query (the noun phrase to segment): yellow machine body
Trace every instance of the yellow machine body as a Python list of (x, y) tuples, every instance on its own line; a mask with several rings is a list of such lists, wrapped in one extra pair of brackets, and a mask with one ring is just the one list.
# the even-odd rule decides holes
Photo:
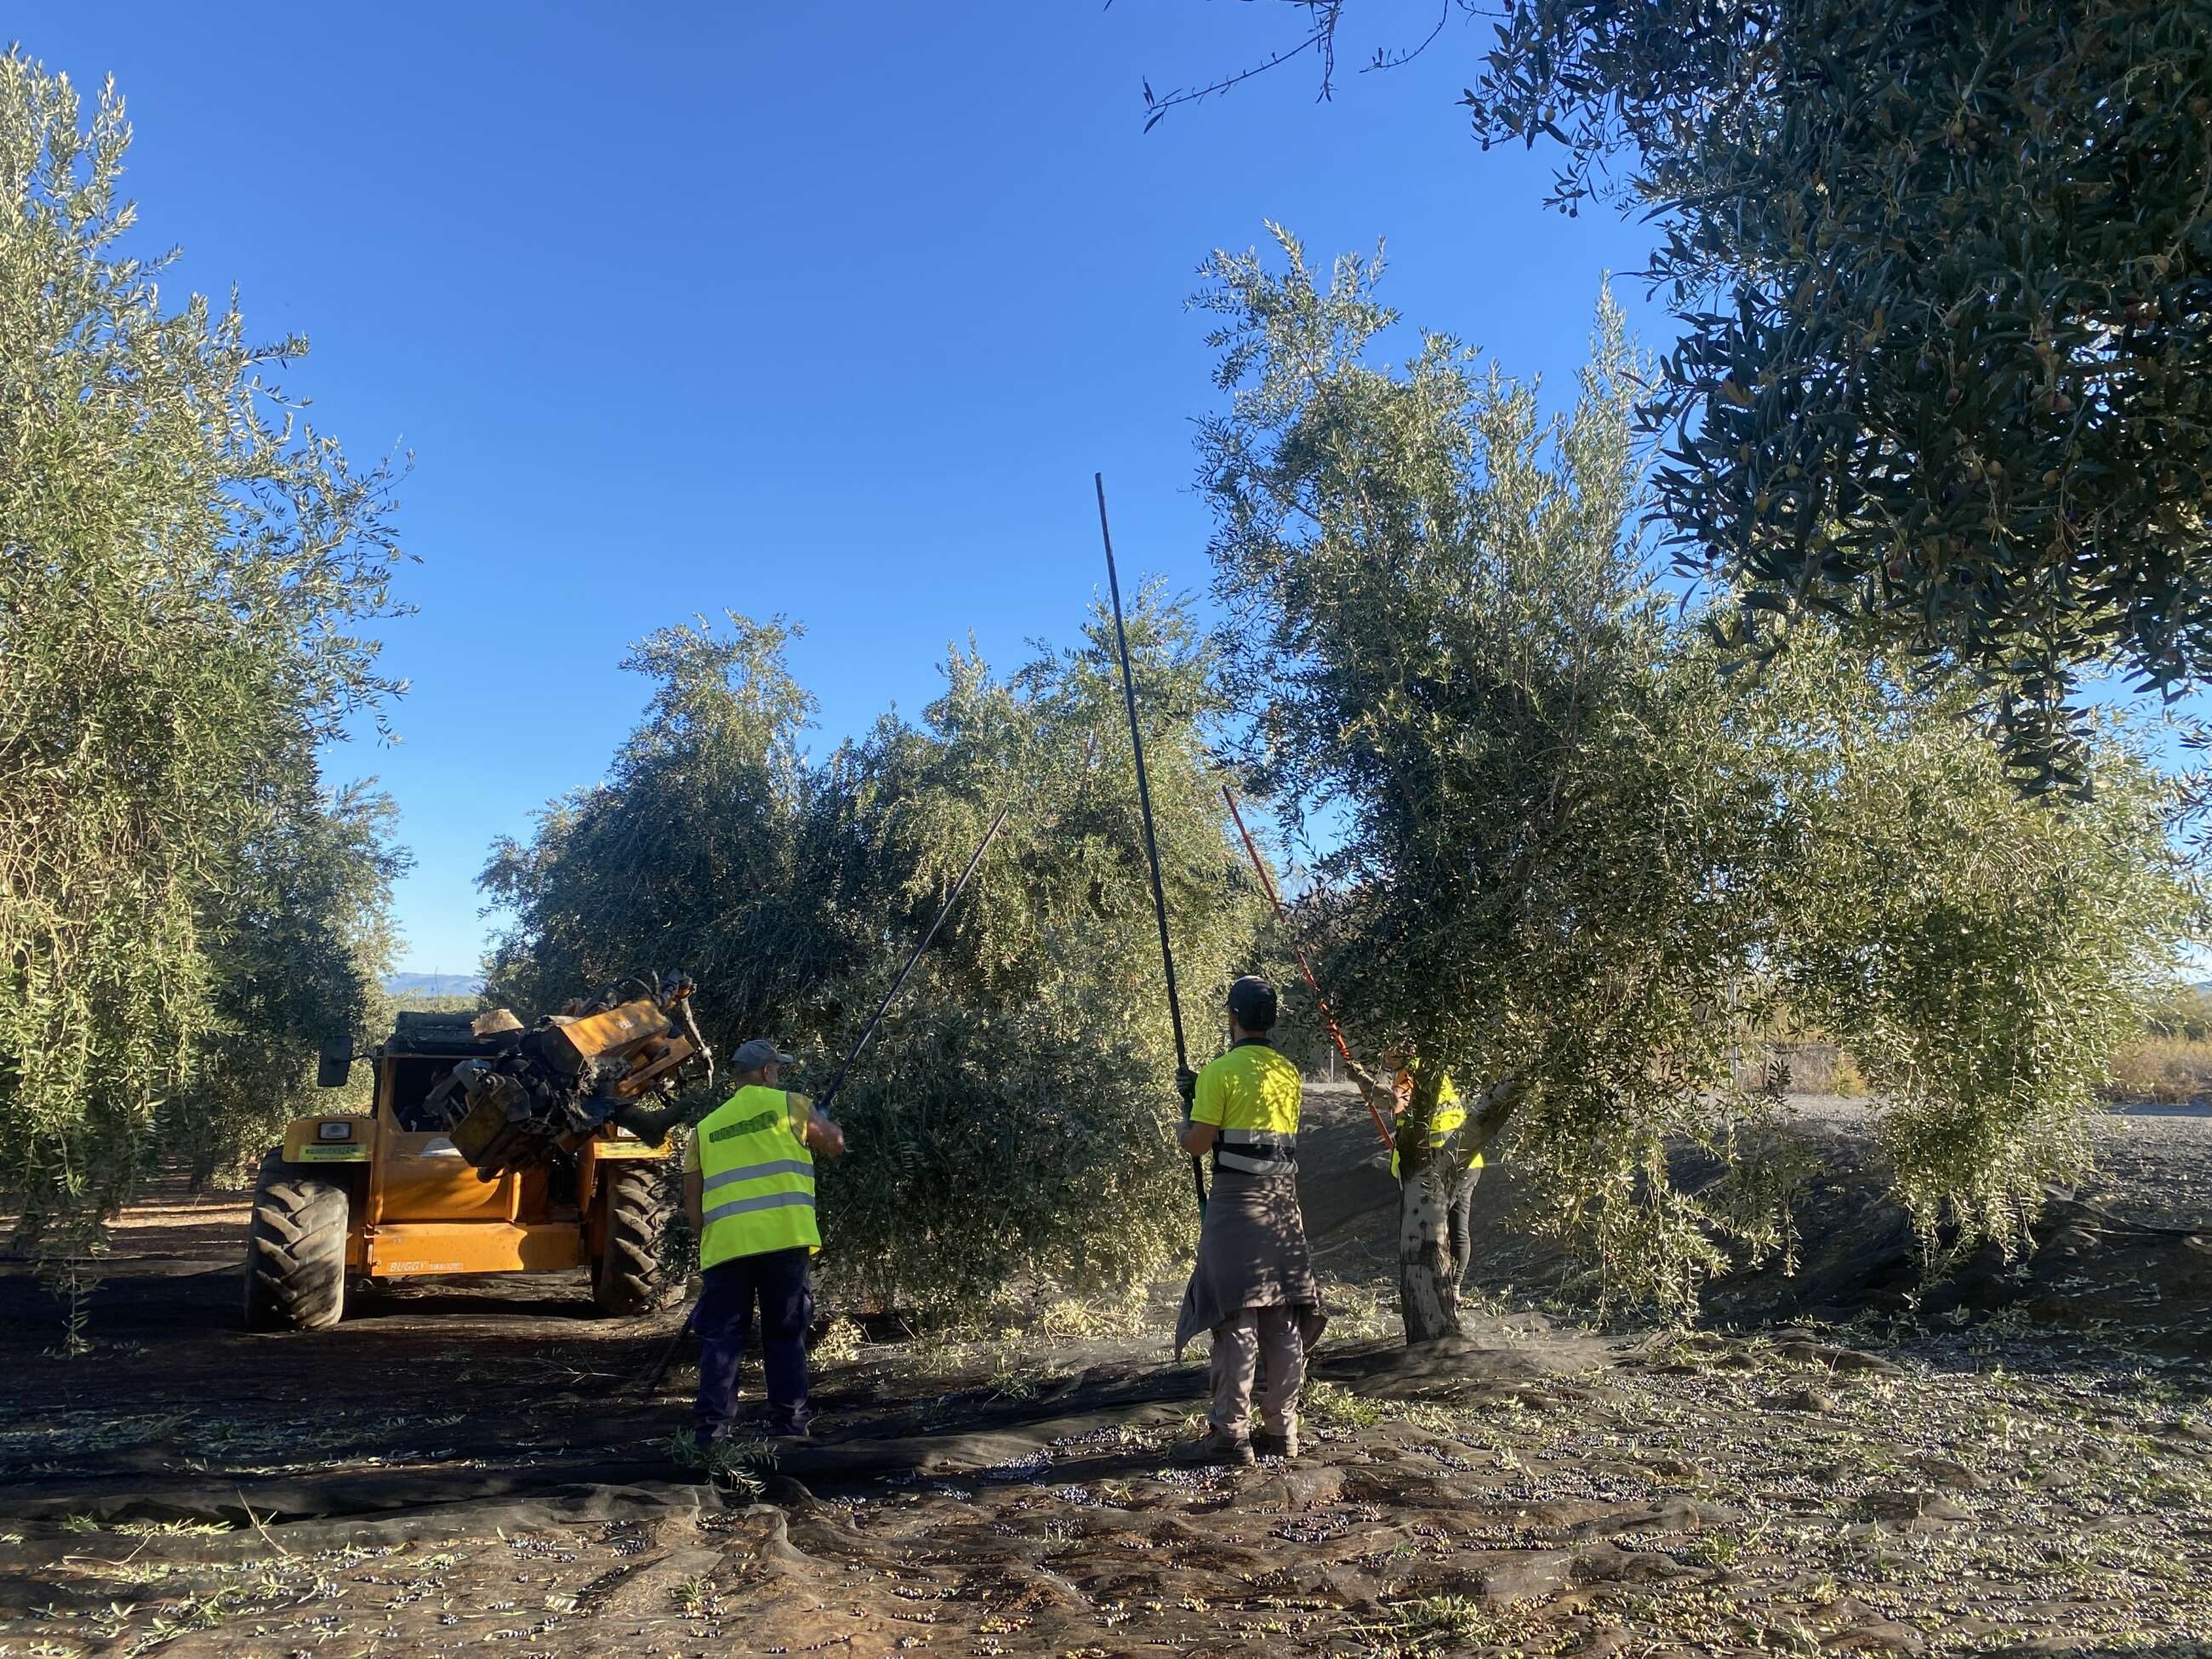
[(570, 1069), (580, 1069), (585, 1062), (621, 1053), (649, 1039), (666, 1035), (673, 1028), (665, 1014), (652, 1002), (641, 1000), (625, 1003), (594, 1014), (576, 1018), (544, 1033), (548, 1056), (561, 1055), (571, 1060)]
[[(456, 1056), (383, 1053), (377, 1057), (374, 1109), (368, 1115), (331, 1115), (296, 1119), (286, 1128), (283, 1161), (348, 1188), (347, 1269), (374, 1279), (570, 1269), (591, 1265), (605, 1250), (605, 1205), (600, 1201), (605, 1166), (664, 1159), (672, 1154), (609, 1124), (575, 1146), (574, 1172), (540, 1168), (482, 1180), (447, 1131), (410, 1123), (409, 1112)], [(665, 1018), (657, 1030), (636, 1029), (629, 1005), (564, 1028), (586, 1059), (643, 1039), (691, 1049), (681, 1036), (668, 1038)]]
[[(372, 1281), (586, 1268), (591, 1300), (605, 1315), (628, 1318), (664, 1305), (683, 1284), (663, 1245), (675, 1200), (662, 1168), (673, 1149), (637, 1137), (664, 1133), (678, 1109), (631, 1103), (698, 1052), (686, 1010), (641, 1001), (524, 1030), (510, 1013), (404, 1010), (395, 1015), (392, 1036), (368, 1055), (374, 1081), (369, 1110), (298, 1118), (264, 1158), (246, 1218), (240, 1286), (248, 1329), (324, 1330), (343, 1321), (349, 1296)], [(554, 1133), (526, 1112), (509, 1118), (520, 1066), (563, 1115), (554, 1121), (598, 1126)], [(520, 1156), (470, 1154), (468, 1128), (485, 1108)], [(342, 1088), (356, 1064), (349, 1042), (334, 1039), (318, 1057), (317, 1082)], [(690, 993), (680, 978), (665, 993), (672, 1004)], [(454, 1109), (481, 1095), (458, 1125)]]

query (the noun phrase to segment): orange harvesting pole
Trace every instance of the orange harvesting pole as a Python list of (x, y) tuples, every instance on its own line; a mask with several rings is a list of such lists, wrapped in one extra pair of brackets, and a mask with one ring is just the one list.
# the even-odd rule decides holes
[[(1287, 914), (1242, 815), (1233, 793), (1225, 783), (1221, 787), (1226, 803), (1246, 847), (1255, 871), (1279, 920), (1288, 924)], [(1345, 1039), (1335, 1021), (1302, 947), (1292, 945), (1304, 978), (1314, 994), (1335, 1047), (1349, 1066), (1356, 1066)], [(1395, 1139), (1371, 1100), (1365, 1103), (1385, 1145), (1395, 1151)]]

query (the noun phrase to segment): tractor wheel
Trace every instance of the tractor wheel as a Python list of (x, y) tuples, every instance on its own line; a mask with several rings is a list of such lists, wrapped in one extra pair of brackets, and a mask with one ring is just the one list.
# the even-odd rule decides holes
[(308, 1329), (335, 1326), (341, 1319), (344, 1307), (349, 1205), (346, 1191), (333, 1183), (300, 1174), (273, 1150), (262, 1163), (252, 1205), (244, 1274), (245, 1316), (248, 1328)]
[(679, 1287), (671, 1284), (661, 1258), (662, 1237), (671, 1214), (672, 1200), (662, 1170), (658, 1167), (627, 1168), (602, 1176), (606, 1213), (605, 1250), (594, 1264), (593, 1300), (602, 1312), (615, 1316), (631, 1316), (665, 1305)]

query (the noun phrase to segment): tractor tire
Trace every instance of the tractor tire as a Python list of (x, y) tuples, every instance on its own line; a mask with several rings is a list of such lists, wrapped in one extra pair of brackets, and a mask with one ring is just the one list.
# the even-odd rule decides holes
[(300, 1173), (273, 1151), (263, 1160), (253, 1200), (245, 1263), (244, 1310), (249, 1329), (316, 1329), (337, 1325), (343, 1315), (349, 1201), (343, 1187)]
[(682, 1288), (672, 1281), (661, 1258), (662, 1239), (672, 1210), (672, 1194), (660, 1166), (626, 1168), (603, 1176), (606, 1209), (605, 1249), (594, 1264), (592, 1287), (594, 1302), (602, 1313), (617, 1317), (631, 1316), (665, 1306)]

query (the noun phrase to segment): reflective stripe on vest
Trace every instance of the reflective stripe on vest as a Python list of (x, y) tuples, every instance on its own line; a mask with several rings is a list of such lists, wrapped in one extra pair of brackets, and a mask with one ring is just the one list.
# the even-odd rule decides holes
[(781, 1174), (799, 1174), (811, 1178), (814, 1166), (810, 1159), (782, 1159), (723, 1170), (704, 1179), (702, 1185), (706, 1192), (738, 1182), (753, 1180)]
[(1218, 1133), (1214, 1152), (1215, 1168), (1261, 1176), (1293, 1176), (1297, 1172), (1295, 1135), (1269, 1131), (1224, 1128)]
[(742, 1088), (698, 1126), (702, 1203), (702, 1268), (737, 1257), (800, 1247), (818, 1251), (820, 1241), (815, 1211), (815, 1165), (811, 1152), (792, 1130), (790, 1101), (784, 1091), (755, 1085)]

